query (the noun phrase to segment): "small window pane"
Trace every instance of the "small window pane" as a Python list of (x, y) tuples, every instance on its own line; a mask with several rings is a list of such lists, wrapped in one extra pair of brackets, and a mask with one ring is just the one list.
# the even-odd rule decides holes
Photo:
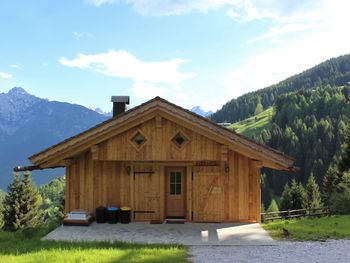
[(176, 183), (181, 183), (181, 172), (177, 172), (176, 175)]
[(186, 137), (184, 136), (179, 132), (173, 139), (173, 142), (179, 146), (182, 146), (186, 140)]
[(180, 195), (181, 193), (181, 184), (176, 184), (176, 194)]
[(172, 184), (171, 182), (170, 187), (170, 193), (171, 195), (175, 195), (176, 193), (176, 184)]
[(138, 133), (133, 137), (133, 141), (137, 146), (141, 146), (145, 141), (145, 139), (143, 135), (139, 133)]
[(170, 174), (170, 183), (176, 183), (176, 173), (172, 172)]
[(178, 145), (182, 145), (182, 143), (186, 140), (180, 135), (178, 135), (175, 139), (175, 140)]

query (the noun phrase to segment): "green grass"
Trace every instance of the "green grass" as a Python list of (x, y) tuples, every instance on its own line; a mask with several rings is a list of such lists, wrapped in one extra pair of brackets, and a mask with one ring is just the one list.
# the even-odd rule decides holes
[[(297, 240), (316, 240), (333, 239), (337, 239), (350, 238), (350, 216), (344, 216), (333, 216), (317, 218), (305, 218), (289, 220), (281, 220), (262, 225), (271, 235), (273, 237), (278, 239), (283, 238)], [(289, 235), (286, 236), (284, 233), (283, 228), (289, 231)]]
[(150, 245), (136, 244), (117, 242), (113, 243), (105, 242), (81, 242), (77, 243), (48, 241), (41, 241), (40, 239), (43, 235), (44, 231), (39, 230), (38, 232), (32, 231), (21, 233), (0, 232), (0, 262), (43, 262), (47, 263), (52, 262), (174, 262), (178, 263), (183, 262), (187, 262), (187, 251), (184, 246), (170, 245)]
[(245, 119), (245, 120), (234, 123), (230, 126), (229, 127), (233, 129), (238, 133), (242, 134), (250, 138), (254, 134), (252, 133), (259, 134), (263, 129), (267, 129), (270, 128), (272, 116), (273, 116), (273, 107), (271, 107), (260, 113), (260, 114)]

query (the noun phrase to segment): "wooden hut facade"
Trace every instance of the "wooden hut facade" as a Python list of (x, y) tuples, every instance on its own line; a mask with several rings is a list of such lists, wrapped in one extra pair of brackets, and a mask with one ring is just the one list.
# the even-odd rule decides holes
[(261, 199), (260, 180), (260, 171), (262, 167), (283, 170), (293, 170), (294, 159), (272, 149), (254, 142), (189, 111), (158, 97), (128, 111), (121, 113), (128, 101), (116, 100), (113, 118), (30, 157), (31, 162), (39, 169), (66, 166), (65, 210), (84, 209), (94, 213), (96, 207), (113, 205), (128, 206), (132, 209), (132, 221), (148, 221), (153, 220), (162, 221), (168, 218), (182, 218), (187, 221), (202, 222), (231, 222), (260, 221)]

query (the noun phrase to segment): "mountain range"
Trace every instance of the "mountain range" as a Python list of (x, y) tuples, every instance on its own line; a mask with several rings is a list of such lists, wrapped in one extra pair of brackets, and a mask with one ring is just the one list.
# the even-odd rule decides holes
[(214, 113), (211, 111), (204, 111), (200, 106), (196, 106), (192, 108), (189, 110), (203, 117), (207, 117), (211, 115), (212, 114)]
[[(30, 164), (27, 157), (47, 147), (93, 126), (107, 119), (107, 117), (94, 111), (79, 105), (62, 102), (52, 101), (45, 99), (39, 98), (26, 92), (23, 88), (15, 87), (7, 93), (0, 93), (0, 188), (5, 189), (12, 179), (12, 170), (14, 166)], [(63, 169), (56, 169), (54, 170), (46, 170), (33, 173), (34, 180), (39, 185), (50, 181), (55, 176), (63, 174)]]

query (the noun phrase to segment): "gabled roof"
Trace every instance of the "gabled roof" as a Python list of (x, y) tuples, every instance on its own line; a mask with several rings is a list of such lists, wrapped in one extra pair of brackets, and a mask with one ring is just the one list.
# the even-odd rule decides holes
[(294, 159), (276, 150), (264, 145), (255, 142), (226, 128), (220, 126), (210, 120), (158, 97), (154, 98), (120, 115), (116, 118), (112, 118), (93, 127), (81, 133), (67, 139), (40, 152), (29, 157), (30, 161), (34, 164), (40, 167), (45, 168), (53, 167), (58, 165), (58, 160), (64, 160), (87, 150), (92, 146), (105, 140), (119, 132), (120, 133), (138, 124), (137, 120), (141, 123), (157, 114), (176, 122), (203, 135), (223, 144), (229, 145), (229, 148), (250, 158), (262, 162), (262, 166), (283, 170), (294, 170)]

